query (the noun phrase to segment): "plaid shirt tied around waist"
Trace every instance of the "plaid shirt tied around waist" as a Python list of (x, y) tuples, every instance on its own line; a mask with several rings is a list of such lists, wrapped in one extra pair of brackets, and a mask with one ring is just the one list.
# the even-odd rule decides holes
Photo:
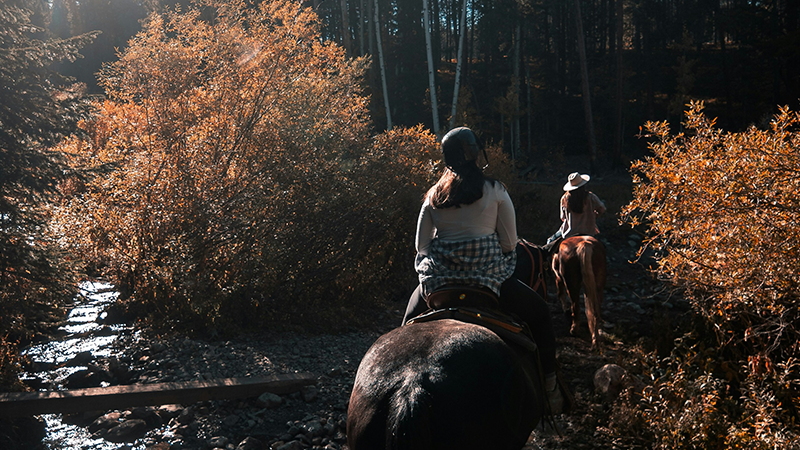
[(416, 254), (415, 267), (425, 296), (442, 286), (450, 284), (461, 285), (478, 285), (490, 288), (498, 295), (500, 294), (500, 285), (513, 274), (516, 263), (516, 252), (512, 251), (507, 254), (502, 253), (498, 235), (496, 233), (471, 240), (450, 242), (434, 239), (431, 243), (428, 255)]

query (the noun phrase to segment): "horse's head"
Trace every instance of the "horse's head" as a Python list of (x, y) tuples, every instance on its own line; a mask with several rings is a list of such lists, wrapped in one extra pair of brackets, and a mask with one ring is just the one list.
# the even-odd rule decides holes
[(544, 247), (531, 243), (521, 238), (516, 246), (517, 260), (515, 271), (513, 276), (517, 278), (537, 292), (542, 298), (547, 299), (546, 274), (550, 268), (552, 256)]

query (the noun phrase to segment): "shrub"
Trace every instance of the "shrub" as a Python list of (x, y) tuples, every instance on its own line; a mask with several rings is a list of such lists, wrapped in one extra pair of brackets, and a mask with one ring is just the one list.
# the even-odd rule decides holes
[[(658, 273), (685, 291), (695, 311), (713, 335), (712, 355), (705, 358), (685, 358), (675, 363), (669, 384), (672, 394), (658, 396), (662, 420), (658, 421), (659, 440), (671, 448), (705, 448), (692, 443), (702, 437), (689, 422), (718, 431), (727, 430), (724, 446), (731, 448), (785, 448), (799, 443), (795, 424), (800, 415), (800, 313), (799, 302), (800, 274), (797, 263), (800, 258), (800, 179), (797, 175), (800, 168), (800, 116), (782, 107), (767, 131), (752, 127), (742, 133), (727, 133), (715, 127), (714, 121), (703, 116), (703, 103), (692, 103), (687, 112), (684, 132), (672, 134), (667, 123), (646, 123), (647, 135), (655, 140), (650, 144), (653, 156), (634, 164), (634, 198), (624, 211), (624, 218), (634, 225), (643, 222), (649, 230), (644, 246), (658, 251)], [(720, 396), (719, 374), (707, 371), (708, 361), (726, 362), (725, 381), (740, 398), (736, 409), (730, 408), (725, 413), (709, 416), (716, 423), (701, 423), (700, 411), (684, 405), (708, 405), (708, 396)], [(687, 440), (669, 439), (668, 435), (685, 435)], [(682, 373), (698, 374), (692, 377), (679, 378)], [(713, 447), (723, 447), (718, 441)]]
[(207, 2), (207, 8), (153, 15), (116, 62), (104, 68), (100, 78), (109, 99), (96, 104), (97, 116), (81, 125), (90, 138), (73, 138), (57, 149), (70, 156), (73, 166), (93, 175), (88, 182), (67, 187), (57, 221), (64, 244), (102, 266), (136, 313), (186, 329), (224, 331), (235, 325), (255, 326), (287, 324), (319, 325), (351, 320), (354, 310), (382, 299), (399, 286), (397, 278), (387, 278), (387, 270), (403, 258), (401, 249), (413, 246), (413, 238), (403, 237), (417, 215), (404, 219), (411, 194), (430, 176), (427, 149), (436, 142), (419, 128), (397, 130), (370, 140), (366, 98), (360, 88), (368, 60), (346, 58), (343, 48), (321, 41), (317, 16), (293, 2), (278, 0), (261, 3), (255, 11), (240, 2)]

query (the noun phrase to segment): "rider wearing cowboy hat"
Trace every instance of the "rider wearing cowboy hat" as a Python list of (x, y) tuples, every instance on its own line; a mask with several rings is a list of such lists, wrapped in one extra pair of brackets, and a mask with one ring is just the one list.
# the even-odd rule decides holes
[(596, 217), (605, 212), (606, 207), (603, 201), (591, 191), (586, 190), (585, 185), (591, 179), (589, 175), (574, 172), (569, 175), (568, 180), (563, 188), (565, 192), (560, 201), (560, 217), (562, 224), (560, 228), (547, 242), (547, 249), (554, 247), (557, 241), (573, 236), (582, 235), (596, 236), (599, 232), (596, 223)]

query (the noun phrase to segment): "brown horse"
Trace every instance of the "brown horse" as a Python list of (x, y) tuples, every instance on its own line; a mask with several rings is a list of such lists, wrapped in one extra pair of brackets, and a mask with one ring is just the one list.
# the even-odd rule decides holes
[[(594, 237), (588, 236), (573, 236), (562, 241), (552, 259), (552, 268), (556, 278), (557, 292), (565, 314), (569, 311), (571, 302), (571, 315), (572, 323), (570, 331), (573, 335), (577, 333), (578, 323), (580, 312), (580, 293), (583, 286), (587, 320), (592, 340), (592, 347), (597, 346), (600, 331), (599, 326), (601, 322), (601, 305), (603, 300), (606, 277), (606, 251), (604, 245)], [(568, 293), (569, 303), (566, 298)]]
[(546, 272), (549, 267), (549, 254), (543, 247), (532, 243), (524, 239), (520, 239), (516, 246), (517, 262), (513, 276), (529, 286), (543, 299), (547, 300)]
[(366, 353), (358, 369), (349, 404), (347, 422), (347, 439), (350, 450), (404, 449), (409, 450), (518, 450), (524, 446), (532, 431), (542, 418), (544, 408), (542, 388), (535, 378), (539, 376), (536, 367), (492, 331), (483, 326), (450, 319), (442, 319), (402, 326), (380, 337)]

